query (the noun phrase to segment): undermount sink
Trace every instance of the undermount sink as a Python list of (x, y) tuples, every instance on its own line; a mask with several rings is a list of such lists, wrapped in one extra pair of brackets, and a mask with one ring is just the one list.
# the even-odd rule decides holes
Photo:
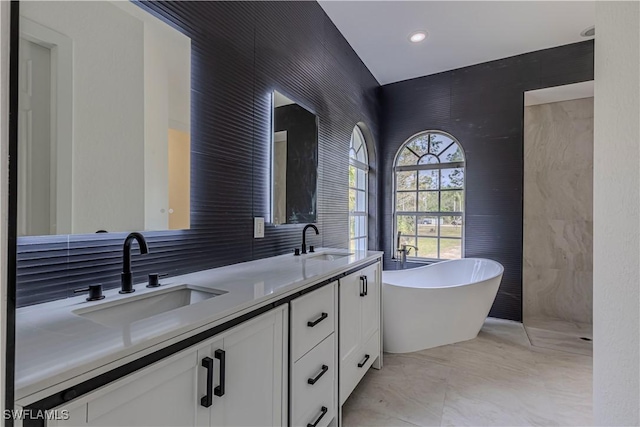
[(119, 327), (128, 325), (134, 322), (190, 305), (218, 296), (227, 292), (218, 290), (187, 285), (173, 287), (124, 298), (116, 301), (104, 303), (85, 308), (74, 310), (73, 313), (100, 324), (111, 327)]
[(348, 253), (323, 253), (321, 254), (309, 256), (310, 259), (318, 260), (331, 261), (337, 260), (346, 257), (353, 255), (354, 254)]

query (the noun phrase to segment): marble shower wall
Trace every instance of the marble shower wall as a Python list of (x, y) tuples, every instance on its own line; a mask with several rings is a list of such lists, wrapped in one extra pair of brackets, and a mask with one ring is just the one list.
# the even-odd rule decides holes
[(551, 318), (592, 324), (593, 184), (593, 97), (568, 101), (525, 107), (524, 144), (524, 216), (523, 269), (524, 319)]

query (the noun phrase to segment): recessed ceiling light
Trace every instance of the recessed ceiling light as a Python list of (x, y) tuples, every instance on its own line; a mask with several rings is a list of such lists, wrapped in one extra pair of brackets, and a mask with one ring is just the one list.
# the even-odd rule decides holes
[(587, 28), (580, 33), (582, 37), (591, 37), (595, 36), (595, 26), (592, 26)]
[(409, 40), (414, 43), (418, 43), (423, 41), (427, 38), (427, 33), (424, 31), (416, 31), (409, 36)]

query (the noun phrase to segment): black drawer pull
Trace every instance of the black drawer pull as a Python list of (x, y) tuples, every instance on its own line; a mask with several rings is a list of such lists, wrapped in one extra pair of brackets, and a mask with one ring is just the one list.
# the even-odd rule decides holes
[(366, 354), (362, 362), (358, 363), (358, 367), (361, 368), (366, 364), (370, 357), (368, 354)]
[(207, 369), (206, 386), (206, 395), (202, 397), (200, 402), (201, 406), (208, 408), (212, 405), (213, 401), (212, 386), (213, 388), (213, 368), (214, 360), (208, 357), (203, 358), (201, 363), (203, 367)]
[(368, 277), (365, 275), (361, 275), (363, 276), (360, 276), (361, 287), (360, 296), (363, 297), (368, 295)]
[(316, 427), (328, 411), (328, 408), (327, 408), (323, 406), (321, 408), (321, 413), (314, 423), (313, 424), (309, 423), (308, 422), (307, 427)]
[(308, 321), (307, 324), (308, 327), (313, 327), (325, 319), (328, 318), (328, 314), (323, 312), (319, 318), (314, 321)]
[(307, 382), (309, 383), (307, 384), (314, 385), (328, 370), (328, 366), (326, 365), (322, 365), (321, 371), (317, 376), (313, 378), (309, 378)]
[(214, 388), (214, 392), (215, 396), (223, 396), (225, 393), (225, 388), (226, 380), (225, 376), (226, 370), (226, 362), (225, 351), (219, 349), (214, 351), (214, 357), (220, 361), (220, 373), (219, 371), (220, 384)]

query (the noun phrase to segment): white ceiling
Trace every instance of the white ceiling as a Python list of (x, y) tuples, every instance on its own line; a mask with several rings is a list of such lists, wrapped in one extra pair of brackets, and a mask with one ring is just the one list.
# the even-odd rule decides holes
[[(556, 46), (587, 40), (580, 35), (581, 31), (595, 23), (595, 2), (591, 1), (365, 1), (320, 0), (320, 4), (325, 11), (379, 82), (385, 84), (440, 72)], [(408, 35), (417, 30), (425, 30), (430, 34), (424, 42), (416, 44), (408, 42)]]

